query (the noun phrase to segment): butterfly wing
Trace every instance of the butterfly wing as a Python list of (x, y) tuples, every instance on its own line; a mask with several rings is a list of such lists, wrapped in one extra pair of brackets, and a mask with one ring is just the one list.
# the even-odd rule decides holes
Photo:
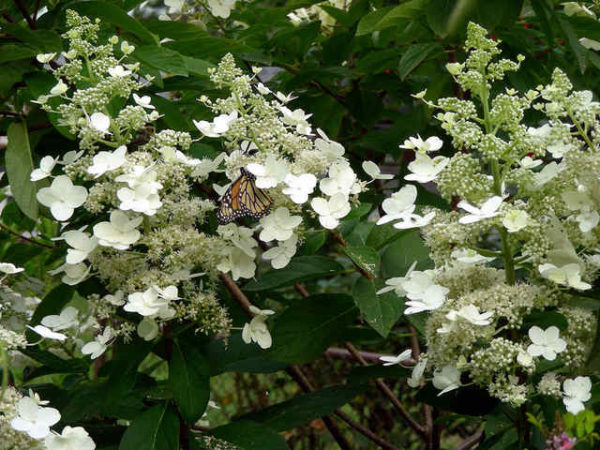
[(253, 179), (247, 179), (242, 186), (240, 192), (240, 202), (242, 209), (247, 213), (245, 214), (257, 219), (261, 218), (269, 212), (272, 201), (271, 197), (263, 190), (257, 187)]
[(269, 212), (272, 201), (271, 197), (264, 191), (256, 187), (255, 182), (255, 177), (242, 168), (242, 172), (239, 178), (233, 182), (221, 199), (220, 207), (217, 216), (219, 223), (222, 225), (229, 223), (243, 217), (249, 216), (257, 219), (263, 216)]

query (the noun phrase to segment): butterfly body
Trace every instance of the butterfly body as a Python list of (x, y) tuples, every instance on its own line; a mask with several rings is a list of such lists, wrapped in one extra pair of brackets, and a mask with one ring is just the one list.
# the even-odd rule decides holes
[(242, 167), (241, 174), (231, 185), (227, 191), (221, 198), (221, 202), (220, 207), (217, 213), (217, 217), (219, 224), (224, 225), (243, 217), (252, 217), (258, 220), (269, 212), (273, 200), (266, 192), (255, 185), (255, 176)]

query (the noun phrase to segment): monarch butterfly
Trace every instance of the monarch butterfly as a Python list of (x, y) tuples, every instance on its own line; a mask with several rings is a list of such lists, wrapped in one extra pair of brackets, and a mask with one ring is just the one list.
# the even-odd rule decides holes
[(231, 185), (221, 199), (220, 209), (217, 213), (218, 222), (223, 225), (236, 220), (242, 217), (252, 217), (258, 219), (266, 215), (269, 211), (273, 200), (267, 193), (255, 185), (255, 176), (242, 167), (241, 174)]

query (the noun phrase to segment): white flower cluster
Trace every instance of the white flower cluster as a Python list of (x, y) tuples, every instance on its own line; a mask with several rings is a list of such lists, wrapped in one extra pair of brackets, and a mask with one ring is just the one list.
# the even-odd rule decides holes
[(200, 7), (200, 11), (205, 10), (209, 11), (214, 17), (227, 19), (230, 15), (232, 10), (235, 8), (237, 0), (194, 0), (187, 2), (184, 0), (164, 0), (164, 4), (167, 8), (167, 14), (160, 15), (159, 19), (164, 20), (172, 20), (180, 17), (184, 13), (188, 16), (196, 11), (197, 7)]
[[(395, 228), (421, 227), (436, 268), (418, 272), (412, 266), (405, 276), (389, 279), (379, 293), (391, 291), (406, 299), (404, 314), (427, 313), (427, 358), (416, 365), (408, 384), (418, 386), (426, 368), (433, 370), (433, 385), (443, 392), (460, 387), (467, 380), (488, 388), (491, 395), (517, 406), (528, 400), (530, 378), (540, 359), (563, 361), (571, 370), (579, 372), (592, 344), (593, 330), (587, 325), (594, 322), (592, 313), (574, 304), (579, 293), (590, 289), (600, 267), (600, 195), (600, 105), (589, 91), (575, 92), (566, 76), (557, 68), (551, 84), (520, 94), (510, 88), (492, 98), (491, 85), (510, 71), (518, 70), (522, 56), (515, 62), (498, 58), (498, 42), (486, 37), (486, 30), (472, 23), (468, 26), (466, 62), (449, 64), (447, 68), (463, 91), (470, 91), (472, 99), (445, 98), (425, 104), (442, 111), (435, 115), (457, 150), (455, 155), (431, 157), (428, 152), (442, 150), (443, 144), (440, 138), (408, 138), (400, 148), (415, 152), (416, 159), (408, 165), (406, 180), (434, 184), (441, 195), (453, 205), (453, 211), (427, 210), (424, 216), (414, 216), (417, 188), (407, 184), (381, 204), (385, 213), (377, 224), (399, 220)], [(590, 397), (589, 377), (564, 380), (562, 397), (568, 411), (576, 414)], [(527, 109), (539, 110), (546, 118), (537, 128), (522, 123)], [(536, 317), (554, 317), (563, 315), (561, 325), (536, 324)], [(424, 92), (414, 96), (423, 101)]]

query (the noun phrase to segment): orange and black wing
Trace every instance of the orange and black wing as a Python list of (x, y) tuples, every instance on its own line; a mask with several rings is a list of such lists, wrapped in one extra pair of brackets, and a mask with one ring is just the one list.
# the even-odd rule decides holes
[(266, 192), (256, 187), (255, 182), (255, 177), (244, 169), (242, 169), (240, 177), (233, 182), (221, 199), (220, 207), (217, 216), (219, 223), (223, 225), (231, 222), (243, 217), (252, 217), (257, 219), (265, 215), (269, 212), (272, 200)]

